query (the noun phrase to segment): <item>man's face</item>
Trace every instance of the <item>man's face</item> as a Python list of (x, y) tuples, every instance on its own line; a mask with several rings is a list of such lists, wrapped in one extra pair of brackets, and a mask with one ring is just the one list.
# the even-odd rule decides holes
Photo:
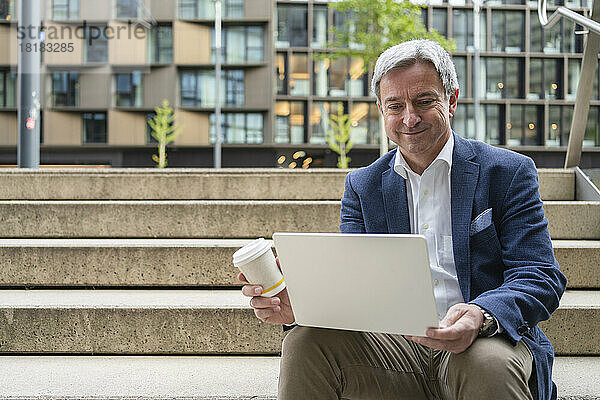
[(451, 133), (450, 118), (454, 113), (457, 104), (458, 90), (448, 99), (436, 69), (431, 63), (417, 63), (407, 67), (393, 69), (384, 75), (380, 82), (380, 94), (381, 104), (380, 109), (383, 113), (387, 136), (398, 145), (404, 157), (411, 160), (419, 159), (425, 162), (431, 162), (440, 152)]

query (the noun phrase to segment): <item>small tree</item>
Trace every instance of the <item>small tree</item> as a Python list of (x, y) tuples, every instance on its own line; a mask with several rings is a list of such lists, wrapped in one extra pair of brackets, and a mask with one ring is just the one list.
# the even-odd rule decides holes
[(152, 155), (152, 159), (157, 163), (157, 168), (165, 168), (167, 165), (166, 146), (175, 140), (178, 135), (182, 133), (182, 128), (176, 127), (174, 123), (175, 119), (173, 109), (169, 107), (169, 101), (165, 99), (162, 103), (162, 107), (156, 107), (155, 109), (156, 115), (147, 121), (152, 130), (151, 134), (158, 142), (159, 153), (157, 157), (156, 153)]
[(371, 70), (380, 54), (390, 46), (406, 41), (416, 39), (429, 39), (435, 41), (451, 53), (455, 48), (455, 42), (446, 38), (434, 29), (428, 30), (422, 22), (421, 15), (422, 6), (414, 4), (409, 1), (385, 0), (341, 0), (328, 5), (338, 12), (348, 15), (340, 28), (332, 27), (334, 39), (333, 43), (328, 43), (327, 47), (336, 49), (330, 53), (321, 53), (318, 58), (335, 58), (346, 56), (361, 58), (364, 62), (363, 66), (364, 72)]
[(337, 166), (339, 168), (348, 168), (351, 158), (347, 156), (354, 144), (350, 141), (351, 123), (349, 115), (344, 114), (343, 104), (340, 101), (337, 106), (337, 115), (330, 113), (329, 120), (332, 129), (328, 130), (327, 133), (326, 140), (329, 145), (330, 149), (339, 154)]

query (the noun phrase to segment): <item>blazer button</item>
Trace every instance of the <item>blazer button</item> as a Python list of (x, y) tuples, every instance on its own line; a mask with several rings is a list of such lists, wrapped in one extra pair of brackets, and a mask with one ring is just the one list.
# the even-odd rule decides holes
[(526, 324), (521, 326), (517, 329), (517, 333), (522, 336), (529, 332), (529, 326)]

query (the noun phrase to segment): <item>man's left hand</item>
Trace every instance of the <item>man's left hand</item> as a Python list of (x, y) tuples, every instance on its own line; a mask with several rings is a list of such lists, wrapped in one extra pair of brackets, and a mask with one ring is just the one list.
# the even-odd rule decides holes
[(466, 350), (476, 339), (483, 321), (483, 314), (477, 306), (470, 304), (460, 303), (451, 307), (442, 321), (439, 328), (431, 328), (426, 331), (427, 337), (404, 336), (407, 339), (434, 349), (445, 350), (454, 353), (460, 353)]

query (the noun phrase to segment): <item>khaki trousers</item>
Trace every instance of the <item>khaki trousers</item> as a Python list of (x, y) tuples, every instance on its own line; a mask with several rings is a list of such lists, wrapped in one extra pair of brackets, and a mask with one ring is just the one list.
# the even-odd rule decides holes
[(504, 337), (479, 338), (465, 351), (459, 354), (436, 350), (408, 341), (399, 335), (337, 330), (297, 326), (288, 333), (283, 343), (278, 393), (278, 400), (381, 399), (454, 399), (458, 400), (495, 399), (533, 399), (527, 384), (531, 374), (533, 358), (529, 349), (522, 341), (514, 348)]

